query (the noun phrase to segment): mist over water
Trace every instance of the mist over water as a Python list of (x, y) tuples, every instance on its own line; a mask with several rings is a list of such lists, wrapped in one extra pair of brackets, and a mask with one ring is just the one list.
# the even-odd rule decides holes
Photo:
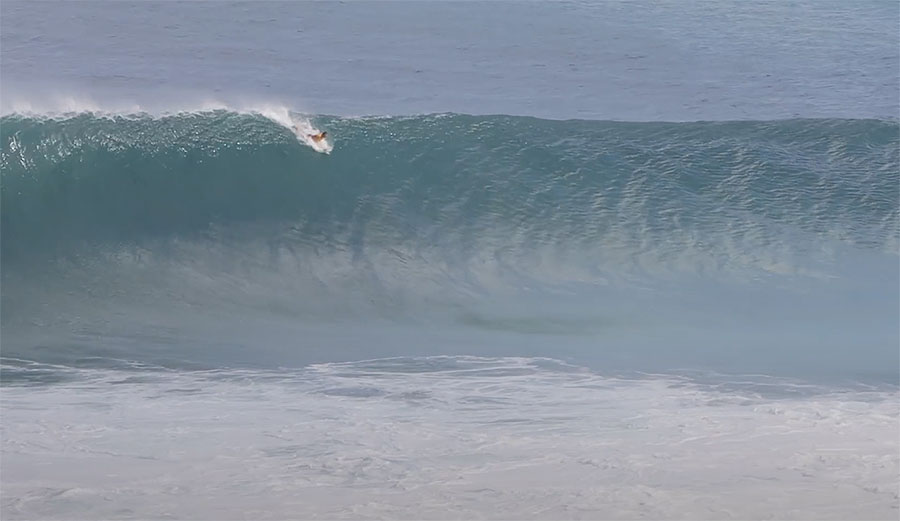
[[(195, 4), (6, 2), (0, 7), (0, 388), (2, 395), (0, 510), (4, 519), (551, 518), (555, 519), (896, 518), (900, 416), (900, 137), (895, 8), (878, 2), (725, 3), (669, 6), (640, 3), (252, 3)], [(330, 154), (316, 152), (308, 135), (327, 130)]]

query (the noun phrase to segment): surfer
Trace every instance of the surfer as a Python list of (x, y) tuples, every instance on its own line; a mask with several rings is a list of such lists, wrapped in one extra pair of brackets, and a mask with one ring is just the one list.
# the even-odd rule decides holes
[[(307, 134), (307, 137), (312, 140), (316, 143), (320, 143), (325, 139), (327, 135), (327, 131), (323, 131), (317, 134)], [(295, 125), (291, 126), (297, 135), (300, 133), (300, 129)]]

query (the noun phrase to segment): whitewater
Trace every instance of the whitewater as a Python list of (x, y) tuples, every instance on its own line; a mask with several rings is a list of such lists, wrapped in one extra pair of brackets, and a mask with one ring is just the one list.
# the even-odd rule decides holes
[[(815, 2), (667, 6), (644, 3), (215, 4), (10, 2), (0, 12), (0, 518), (24, 519), (895, 519), (900, 508), (900, 133), (896, 11), (874, 1), (840, 6)], [(308, 138), (327, 130), (327, 146)]]

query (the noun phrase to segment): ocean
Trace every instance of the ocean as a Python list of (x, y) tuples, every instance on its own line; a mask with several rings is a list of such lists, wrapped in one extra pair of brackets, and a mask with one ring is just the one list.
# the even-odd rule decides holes
[[(895, 2), (855, 2), (253, 2), (3, 2), (0, 13), (0, 514), (3, 519), (896, 519), (900, 506), (900, 60)], [(305, 137), (320, 130), (328, 132), (325, 148)]]

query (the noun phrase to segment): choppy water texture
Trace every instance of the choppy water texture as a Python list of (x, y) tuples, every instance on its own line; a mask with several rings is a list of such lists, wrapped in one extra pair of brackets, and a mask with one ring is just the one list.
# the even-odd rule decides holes
[[(469, 518), (596, 519), (895, 519), (900, 508), (900, 350), (900, 140), (896, 4), (872, 1), (671, 4), (623, 3), (1, 3), (0, 8), (0, 193), (2, 466), (0, 513), (4, 519)], [(328, 130), (331, 154), (317, 153), (303, 134)]]

